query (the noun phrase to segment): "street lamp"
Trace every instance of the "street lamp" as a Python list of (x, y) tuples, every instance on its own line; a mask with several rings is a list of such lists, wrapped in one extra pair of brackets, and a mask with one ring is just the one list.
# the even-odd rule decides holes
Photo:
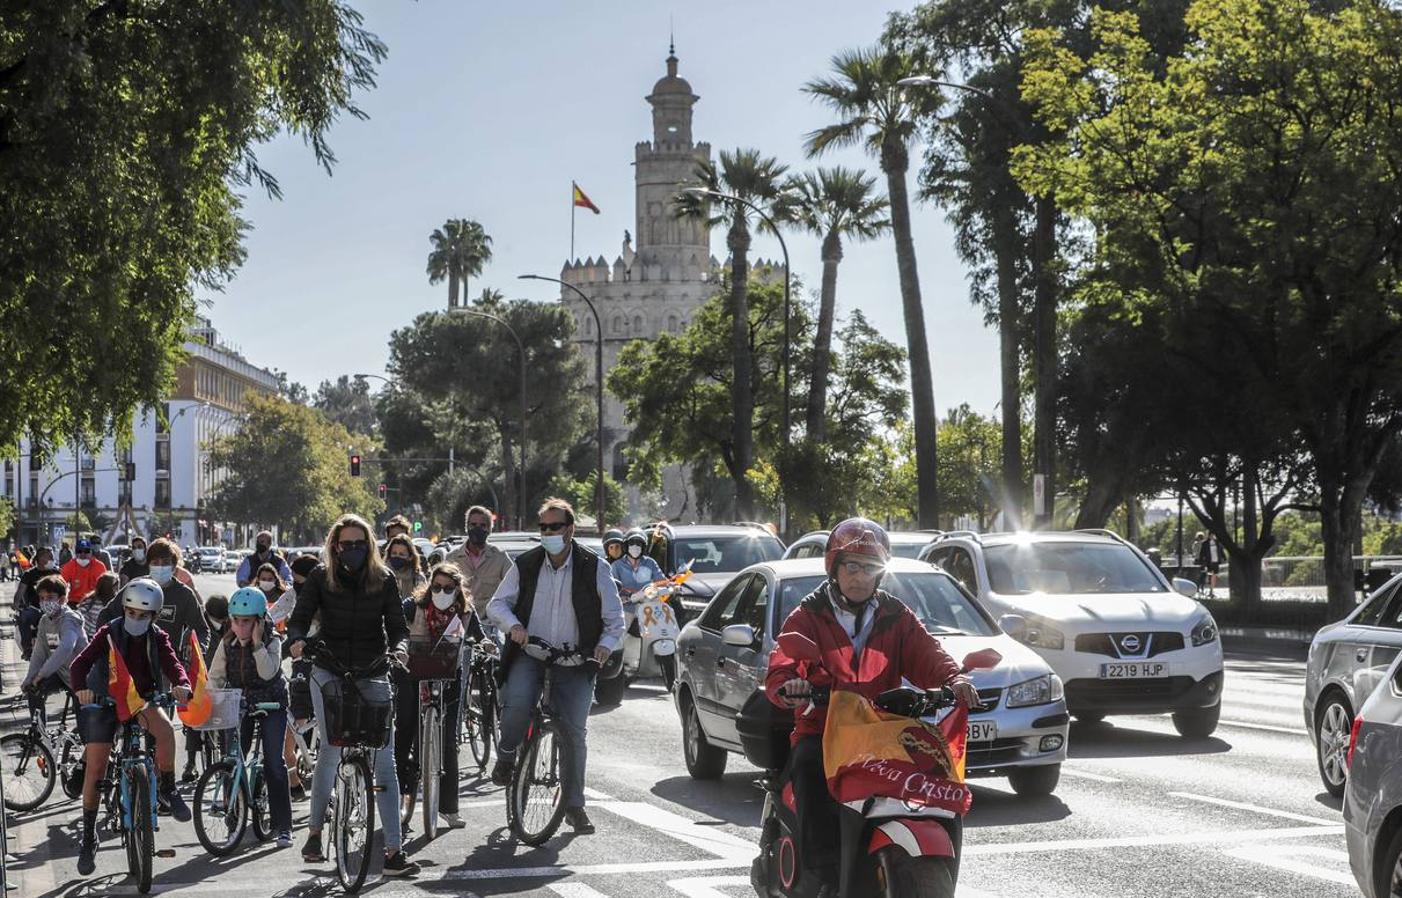
[(603, 391), (603, 336), (602, 323), (596, 307), (587, 295), (575, 286), (560, 279), (531, 274), (519, 275), (518, 279), (538, 280), (555, 283), (572, 291), (584, 301), (593, 315), (596, 325), (596, 369), (597, 445), (596, 498), (597, 528), (602, 533), (605, 521), (604, 414)]
[(449, 314), (462, 314), (484, 318), (496, 322), (506, 329), (518, 346), (519, 370), (519, 408), (520, 426), (519, 449), (519, 477), (516, 508), (518, 523), (524, 530), (525, 514), (525, 495), (527, 491), (526, 454), (527, 403), (526, 396), (526, 356), (523, 342), (515, 329), (502, 317), (477, 309), (460, 306), (449, 310)]
[(388, 378), (381, 375), (366, 373), (357, 373), (352, 375), (355, 378), (360, 379), (371, 378), (381, 380), (387, 385), (392, 386), (393, 382)]

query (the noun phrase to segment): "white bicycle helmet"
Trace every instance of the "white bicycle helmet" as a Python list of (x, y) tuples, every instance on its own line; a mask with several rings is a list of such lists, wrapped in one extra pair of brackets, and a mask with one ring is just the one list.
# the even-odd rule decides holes
[(122, 592), (122, 604), (124, 608), (128, 608), (155, 613), (159, 613), (163, 604), (163, 592), (161, 586), (152, 579), (148, 578), (135, 578), (128, 583)]

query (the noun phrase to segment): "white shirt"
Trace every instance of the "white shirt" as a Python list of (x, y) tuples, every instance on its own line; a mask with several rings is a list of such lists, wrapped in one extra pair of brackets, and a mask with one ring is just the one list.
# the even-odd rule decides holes
[[(529, 633), (555, 646), (578, 646), (579, 630), (572, 599), (572, 569), (573, 551), (557, 569), (547, 556), (541, 567), (531, 611)], [(596, 587), (601, 599), (602, 633), (598, 644), (610, 651), (617, 647), (625, 628), (625, 619), (616, 584), (606, 562), (600, 561), (596, 566)], [(512, 564), (492, 598), (487, 609), (488, 619), (505, 632), (522, 623), (514, 613), (520, 588), (520, 570), (518, 564)]]
[(863, 620), (860, 633), (856, 631), (856, 615), (841, 608), (834, 600), (831, 604), (837, 621), (852, 642), (854, 649), (854, 657), (859, 657), (870, 636), (875, 616), (875, 598), (863, 604)]

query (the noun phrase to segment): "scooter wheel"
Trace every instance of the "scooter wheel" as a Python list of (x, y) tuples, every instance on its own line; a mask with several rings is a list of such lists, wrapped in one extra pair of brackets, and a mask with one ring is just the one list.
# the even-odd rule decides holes
[(954, 859), (945, 857), (910, 856), (902, 849), (889, 845), (877, 853), (878, 872), (878, 890), (876, 894), (882, 898), (955, 898)]

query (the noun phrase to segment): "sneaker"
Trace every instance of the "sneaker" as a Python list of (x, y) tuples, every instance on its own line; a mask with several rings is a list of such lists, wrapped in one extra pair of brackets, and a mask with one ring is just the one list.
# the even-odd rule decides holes
[(292, 835), (290, 830), (281, 830), (277, 835), (276, 844), (279, 849), (292, 847), (293, 842)]
[(180, 778), (180, 783), (195, 783), (198, 779), (195, 762), (191, 759), (185, 767)]
[(384, 863), (383, 872), (385, 876), (416, 876), (420, 871), (419, 865), (409, 860), (402, 850), (398, 850), (387, 856)]
[(320, 833), (309, 833), (307, 840), (302, 849), (302, 855), (304, 862), (311, 863), (325, 862), (327, 857), (323, 854), (321, 837)]
[(566, 808), (565, 819), (576, 834), (592, 834), (597, 830), (583, 807)]
[(514, 764), (514, 759), (498, 757), (491, 774), (491, 781), (494, 785), (501, 786), (506, 786), (510, 785)]
[(158, 803), (166, 808), (166, 812), (177, 822), (189, 822), (192, 818), (192, 812), (181, 795), (174, 789), (160, 796)]
[(457, 813), (441, 813), (441, 817), (450, 829), (456, 829), (465, 827), (465, 823)]
[(95, 831), (82, 833), (77, 863), (77, 870), (80, 875), (86, 876), (92, 874), (95, 870), (95, 856), (98, 846), (98, 841)]

